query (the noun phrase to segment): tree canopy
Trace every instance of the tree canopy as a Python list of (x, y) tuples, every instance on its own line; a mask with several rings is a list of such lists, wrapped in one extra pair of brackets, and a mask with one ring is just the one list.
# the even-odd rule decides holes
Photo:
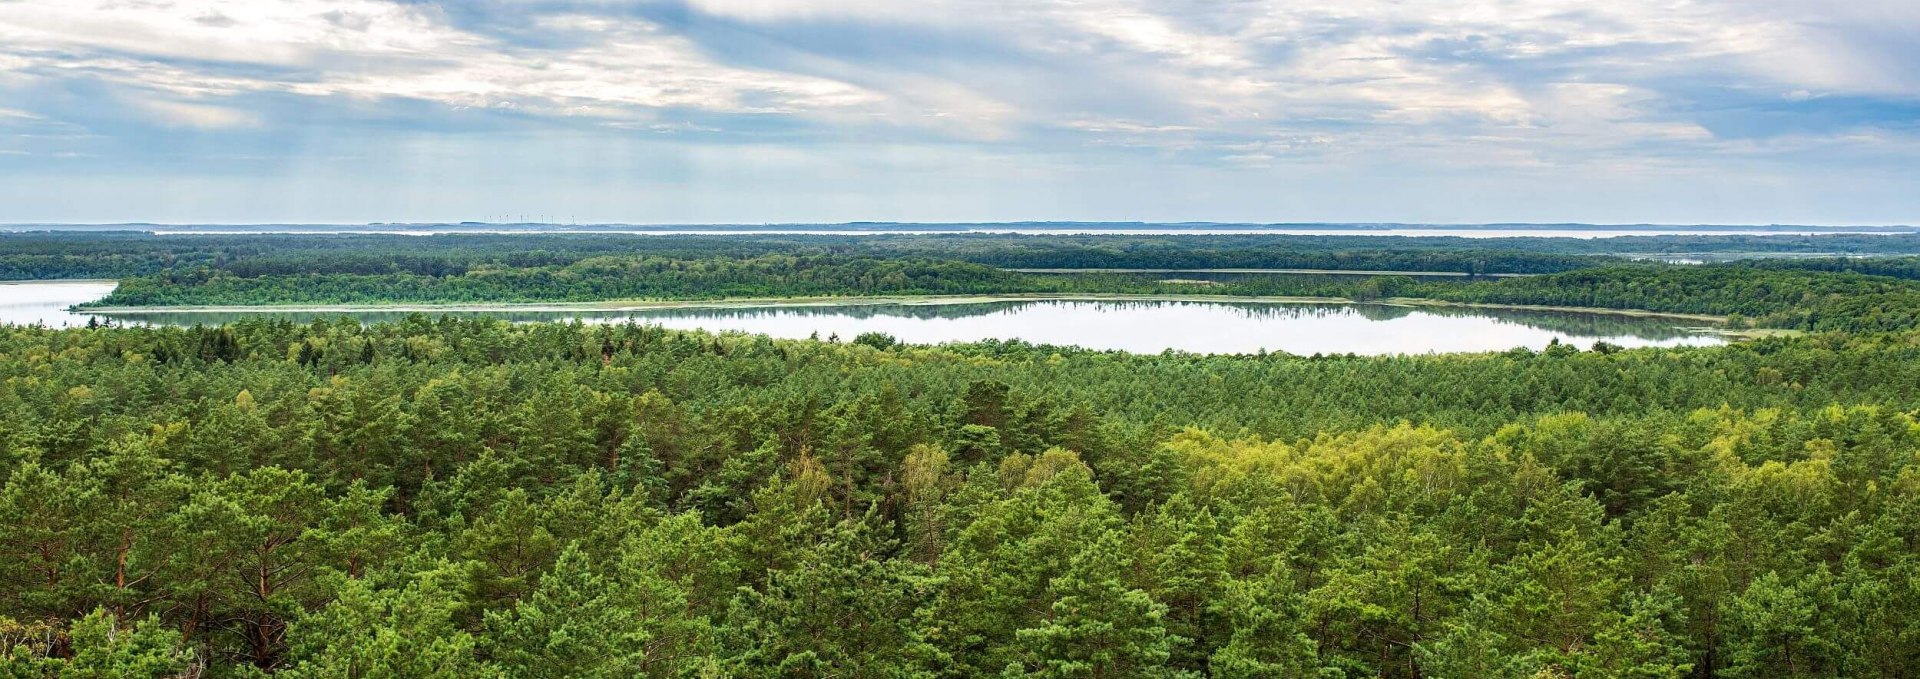
[(845, 344), (675, 332), (650, 327), (537, 324), (417, 316), (397, 323), (251, 321), (221, 328), (0, 328), (0, 669), (9, 676), (974, 676), (1119, 677), (1425, 676), (1760, 677), (1899, 676), (1920, 670), (1920, 532), (1920, 343), (1912, 334), (1821, 334), (1701, 348), (1385, 357), (1130, 355), (1000, 342), (927, 349), (871, 339)]

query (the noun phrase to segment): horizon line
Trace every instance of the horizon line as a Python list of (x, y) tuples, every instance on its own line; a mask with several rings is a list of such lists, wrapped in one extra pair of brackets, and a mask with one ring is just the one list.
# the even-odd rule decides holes
[(1643, 229), (1680, 230), (1736, 228), (1745, 229), (1813, 229), (1826, 230), (1859, 229), (1884, 230), (1920, 229), (1920, 223), (1823, 224), (1708, 222), (1686, 223), (1650, 222), (1369, 222), (1311, 221), (1289, 222), (1205, 221), (1032, 220), (986, 221), (878, 221), (866, 220), (827, 222), (616, 222), (485, 221), (461, 220), (457, 221), (362, 222), (249, 221), (225, 222), (0, 222), (0, 228), (26, 228), (199, 227), (224, 228), (269, 227), (302, 227), (348, 229), (430, 227), (500, 227), (629, 228), (646, 229), (691, 228), (761, 229), (778, 228), (834, 228), (852, 230), (879, 227), (946, 229), (969, 227), (1046, 228), (1066, 226), (1107, 229), (1151, 227), (1166, 228), (1237, 228), (1251, 231), (1305, 227), (1330, 228), (1357, 231), (1395, 229), (1476, 229), (1480, 230), (1531, 229), (1583, 230), (1588, 229)]

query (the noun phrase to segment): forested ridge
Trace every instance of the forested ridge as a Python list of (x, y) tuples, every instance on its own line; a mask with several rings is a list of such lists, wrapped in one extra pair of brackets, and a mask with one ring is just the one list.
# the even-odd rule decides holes
[[(1270, 236), (1052, 236), (981, 234), (892, 236), (885, 235), (793, 236), (482, 235), (406, 236), (366, 235), (290, 235), (154, 236), (132, 233), (0, 233), (0, 279), (117, 277), (150, 275), (164, 271), (214, 267), (240, 276), (319, 273), (451, 275), (475, 268), (558, 266), (598, 257), (650, 256), (676, 259), (749, 258), (773, 254), (802, 256), (851, 255), (888, 259), (943, 259), (1007, 268), (1137, 268), (1232, 267), (1526, 273), (1563, 271), (1611, 261), (1589, 253), (1565, 254), (1543, 247), (1473, 247), (1473, 239), (1445, 238), (1386, 239), (1365, 237)], [(1918, 240), (1902, 252), (1920, 252)]]
[[(1587, 254), (1682, 247), (1791, 252), (1797, 247), (1852, 247), (1902, 252), (1909, 236), (1666, 236), (1601, 239), (1491, 239), (1340, 236), (1011, 236), (1007, 235), (710, 237), (608, 235), (292, 236), (155, 236), (127, 233), (33, 233), (0, 235), (11, 250), (0, 256), (0, 278), (114, 277), (120, 286), (94, 306), (404, 304), (451, 304), (859, 296), (1042, 294), (1186, 294), (1317, 297), (1370, 301), (1398, 297), (1469, 303), (1587, 307), (1732, 317), (1732, 325), (1803, 330), (1883, 331), (1909, 329), (1920, 323), (1920, 273), (1911, 257), (1764, 259), (1702, 265), (1660, 264)], [(1110, 272), (1031, 274), (1007, 269), (1262, 268), (1539, 274), (1509, 279), (1265, 274), (1204, 275)]]
[(1843, 272), (1908, 279), (1920, 279), (1920, 257), (1821, 257), (1755, 261), (1751, 265), (1763, 268)]
[(1400, 297), (1471, 303), (1588, 307), (1734, 317), (1734, 325), (1807, 330), (1881, 331), (1914, 328), (1920, 321), (1920, 281), (1842, 271), (1730, 264), (1690, 266), (1645, 264), (1590, 268), (1555, 274), (1493, 280), (1256, 274), (1221, 276), (1211, 280), (1167, 279), (1165, 274), (1026, 274), (966, 262), (825, 255), (766, 255), (749, 258), (596, 257), (560, 266), (476, 267), (444, 275), (413, 273), (246, 273), (204, 268), (127, 279), (97, 306), (562, 302), (845, 296), (1083, 293), (1330, 297), (1366, 301)]
[(1780, 266), (1762, 268), (1743, 263), (1728, 265), (1596, 268), (1543, 276), (1448, 286), (1431, 285), (1409, 289), (1407, 294), (1464, 302), (1529, 304), (1608, 308), (1739, 316), (1735, 323), (1814, 330), (1840, 329), (1864, 331), (1907, 329), (1920, 324), (1920, 283), (1905, 279), (1844, 271), (1822, 271)]
[(1621, 257), (1657, 256), (1848, 255), (1920, 255), (1920, 235), (1717, 236), (1673, 235), (1584, 239), (1521, 237), (1472, 238), (1429, 236), (1180, 235), (1176, 236), (958, 234), (885, 235), (786, 235), (470, 234), (419, 236), (363, 234), (303, 235), (154, 235), (138, 232), (0, 232), (0, 280), (63, 278), (121, 278), (208, 267), (243, 275), (332, 273), (450, 275), (474, 266), (560, 266), (595, 257), (748, 258), (772, 254), (865, 256), (889, 259), (945, 259), (1003, 268), (1280, 268), (1521, 273), (1551, 273), (1619, 262)]
[(1920, 671), (1920, 335), (1828, 333), (1696, 349), (1552, 348), (1496, 354), (1385, 357), (1129, 355), (1001, 342), (925, 349), (867, 336), (848, 344), (595, 326), (416, 318), (397, 323), (251, 321), (222, 328), (0, 329), (0, 676), (785, 677), (1906, 677)]
[(308, 304), (587, 301), (630, 299), (718, 299), (746, 297), (903, 294), (907, 295), (1017, 292), (1034, 288), (1028, 276), (975, 264), (934, 260), (893, 260), (823, 256), (766, 255), (752, 258), (677, 259), (660, 257), (596, 257), (560, 266), (482, 266), (446, 275), (411, 273), (311, 273), (246, 275), (215, 269), (164, 272), (156, 276), (127, 279), (98, 305), (261, 304)]

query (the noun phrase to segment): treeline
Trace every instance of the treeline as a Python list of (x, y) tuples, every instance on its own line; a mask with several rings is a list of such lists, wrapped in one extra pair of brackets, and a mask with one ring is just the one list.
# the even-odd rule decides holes
[(595, 301), (625, 299), (718, 299), (742, 297), (911, 294), (915, 295), (1017, 292), (1034, 288), (1027, 276), (964, 262), (811, 256), (770, 255), (751, 258), (686, 260), (657, 257), (595, 257), (560, 266), (475, 266), (442, 276), (425, 273), (280, 273), (245, 276), (227, 270), (202, 268), (127, 279), (99, 305), (262, 304), (332, 304), (418, 302), (444, 303), (483, 302)]
[(154, 235), (132, 232), (0, 232), (0, 280), (149, 276), (163, 271), (210, 267), (245, 276), (309, 273), (456, 275), (474, 267), (560, 266), (602, 256), (648, 256), (678, 259), (749, 258), (772, 254), (865, 256), (893, 259), (957, 260), (1008, 268), (1307, 268), (1494, 273), (1550, 273), (1605, 264), (1622, 256), (1818, 254), (1905, 255), (1920, 253), (1920, 235), (1747, 236), (1654, 236), (1607, 238), (1461, 238), (1457, 237), (1230, 235), (1134, 236), (1113, 235), (1061, 236), (991, 234), (686, 236), (609, 234), (309, 235)]
[(1908, 676), (1920, 671), (1920, 425), (1920, 344), (1900, 335), (1774, 339), (1712, 349), (1548, 351), (1396, 358), (1139, 356), (995, 343), (936, 349), (678, 333), (637, 326), (525, 325), (418, 317), (396, 324), (250, 322), (218, 329), (0, 329), (0, 671), (0, 676), (855, 677), (1775, 677)]
[[(1116, 235), (1010, 236), (983, 234), (956, 236), (886, 236), (857, 240), (878, 251), (896, 251), (925, 256), (938, 252), (959, 253), (970, 261), (1025, 268), (1090, 267), (1167, 268), (1179, 267), (1354, 268), (1401, 268), (1389, 266), (1305, 266), (1313, 258), (1337, 263), (1343, 257), (1432, 257), (1427, 267), (1403, 269), (1472, 272), (1457, 265), (1483, 259), (1486, 272), (1544, 273), (1624, 258), (1705, 256), (1731, 258), (1795, 255), (1842, 255), (1887, 256), (1920, 254), (1920, 234), (1890, 235), (1730, 235), (1724, 236), (1672, 235), (1595, 238), (1559, 237), (1524, 237), (1384, 236), (1358, 234), (1350, 235), (1220, 235), (1120, 236)], [(1284, 263), (1299, 260), (1300, 267)]]
[(768, 255), (744, 259), (718, 258), (691, 260), (654, 257), (599, 257), (556, 266), (485, 266), (443, 275), (415, 273), (279, 273), (244, 276), (227, 269), (199, 268), (124, 279), (111, 295), (86, 306), (579, 302), (648, 299), (692, 300), (826, 296), (1048, 294), (1190, 294), (1378, 299), (1390, 291), (1416, 291), (1414, 281), (1380, 280), (1344, 275), (1272, 275), (1180, 276), (1124, 273), (1028, 274), (952, 260), (881, 259), (869, 257)]
[[(1204, 294), (1327, 297), (1366, 301), (1408, 296), (1461, 302), (1614, 308), (1735, 317), (1735, 324), (1788, 329), (1870, 331), (1907, 329), (1920, 322), (1920, 273), (1915, 258), (1765, 260), (1701, 266), (1613, 263), (1597, 257), (1491, 249), (1382, 249), (1396, 238), (1371, 237), (1371, 250), (1335, 249), (1358, 237), (1194, 236), (1178, 237), (948, 235), (688, 238), (664, 236), (238, 236), (159, 238), (129, 234), (13, 234), (0, 237), (23, 247), (0, 256), (0, 278), (95, 277), (122, 270), (120, 287), (101, 306), (437, 303), (578, 302), (626, 299), (713, 299), (739, 297), (1048, 293)], [(1477, 273), (1559, 271), (1553, 274), (1505, 280), (1268, 275), (1020, 274), (1002, 268), (1142, 268), (1300, 268), (1451, 271)], [(1571, 249), (1586, 247), (1579, 239), (1545, 239)]]
[(1731, 316), (1735, 325), (1812, 330), (1845, 330), (1863, 332), (1907, 329), (1920, 326), (1920, 282), (1881, 276), (1731, 264), (1727, 265), (1599, 268), (1552, 275), (1450, 286), (1405, 286), (1392, 292), (1464, 302), (1592, 307)]
[(1830, 258), (1803, 258), (1749, 261), (1744, 264), (1758, 268), (1856, 273), (1875, 276), (1882, 276), (1912, 280), (1920, 280), (1920, 257), (1885, 257), (1873, 258), (1851, 257)]
[(575, 234), (402, 236), (378, 235), (200, 235), (160, 237), (129, 233), (0, 234), (9, 251), (0, 255), (0, 280), (147, 276), (166, 271), (205, 267), (243, 276), (311, 274), (374, 274), (459, 275), (476, 268), (563, 266), (603, 256), (647, 256), (678, 259), (751, 258), (773, 254), (856, 256), (912, 260), (955, 260), (1008, 268), (1316, 268), (1350, 270), (1440, 271), (1466, 273), (1539, 273), (1570, 270), (1603, 262), (1605, 258), (1456, 245), (1397, 248), (1359, 237), (1229, 237), (1033, 236), (986, 234), (889, 236), (660, 236)]
[(1363, 301), (1415, 298), (1474, 303), (1627, 309), (1731, 317), (1734, 326), (1867, 332), (1908, 329), (1920, 325), (1920, 281), (1852, 273), (1736, 264), (1695, 266), (1646, 264), (1586, 269), (1559, 274), (1492, 280), (1429, 278), (1243, 274), (1167, 279), (1165, 274), (1024, 274), (966, 262), (838, 256), (769, 255), (743, 259), (682, 260), (656, 257), (598, 257), (560, 266), (482, 267), (442, 276), (408, 273), (316, 273), (243, 276), (225, 270), (202, 268), (127, 279), (97, 306), (546, 302), (582, 302), (627, 299), (700, 299), (873, 295), (1097, 293), (1323, 297)]
[(1444, 245), (1416, 238), (1409, 242), (1390, 237), (1262, 236), (1069, 236), (1017, 237), (987, 235), (970, 237), (894, 237), (858, 244), (852, 251), (885, 256), (949, 258), (1007, 268), (1120, 269), (1175, 269), (1254, 268), (1471, 273), (1552, 273), (1618, 262), (1610, 257), (1483, 246), (1472, 239), (1447, 238)]

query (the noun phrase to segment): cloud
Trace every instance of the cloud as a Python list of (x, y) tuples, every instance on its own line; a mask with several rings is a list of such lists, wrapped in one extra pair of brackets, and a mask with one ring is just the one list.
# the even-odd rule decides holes
[(124, 86), (197, 96), (276, 90), (315, 97), (410, 98), (463, 107), (501, 107), (560, 115), (611, 114), (618, 108), (688, 106), (717, 111), (826, 108), (866, 102), (871, 96), (838, 82), (729, 69), (692, 54), (686, 41), (641, 21), (619, 21), (588, 15), (543, 15), (526, 18), (537, 30), (595, 36), (592, 42), (567, 51), (529, 50), (446, 26), (430, 10), (370, 0), (169, 4), (161, 2), (127, 5), (109, 0), (89, 2), (23, 2), (0, 5), (0, 43), (26, 65), (9, 69), (47, 77), (86, 76)]
[(194, 18), (194, 21), (202, 25), (217, 28), (225, 28), (237, 25), (236, 21), (227, 15), (214, 11), (210, 11)]
[[(1709, 81), (1794, 95), (1920, 96), (1876, 51), (1833, 44), (1837, 28), (1806, 3), (1697, 2), (1676, 7), (1644, 0), (1599, 5), (1571, 0), (1516, 0), (1443, 7), (1365, 0), (1335, 6), (1280, 2), (1082, 2), (1070, 0), (947, 0), (924, 3), (818, 0), (461, 3), (465, 9), (385, 0), (292, 0), (123, 3), (116, 0), (25, 0), (0, 6), (0, 69), (45, 78), (89, 77), (127, 87), (198, 97), (260, 91), (367, 99), (411, 99), (554, 118), (585, 117), (648, 124), (669, 108), (724, 114), (777, 114), (817, 120), (826, 131), (893, 125), (977, 140), (1017, 140), (1019, 130), (1071, 130), (1070, 119), (1133, 119), (1155, 127), (1245, 128), (1255, 137), (1282, 125), (1301, 133), (1336, 125), (1371, 125), (1382, 131), (1437, 124), (1473, 129), (1551, 125), (1567, 87), (1671, 97), (1658, 83)], [(1592, 100), (1632, 130), (1667, 136), (1687, 124), (1643, 119), (1655, 110)], [(1859, 10), (1855, 23), (1879, 16)], [(832, 45), (804, 37), (829, 34)]]
[(135, 102), (136, 106), (149, 112), (164, 124), (171, 126), (213, 129), (256, 126), (260, 121), (249, 112), (224, 107), (177, 101), (150, 99)]
[(524, 136), (588, 134), (609, 143), (624, 134), (718, 148), (779, 146), (798, 158), (862, 148), (918, 148), (927, 157), (1023, 158), (1039, 166), (1256, 172), (1337, 164), (1354, 172), (1496, 170), (1543, 174), (1581, 168), (1610, 172), (1662, 172), (1775, 159), (1812, 171), (1885, 158), (1862, 139), (1902, 149), (1920, 133), (1920, 5), (1906, 0), (1689, 0), (1508, 0), (1447, 4), (1376, 0), (1310, 4), (1285, 0), (593, 0), (13, 0), (0, 3), (0, 99), (15, 118), (84, 128), (72, 151), (137, 161), (196, 149), (155, 139), (164, 131), (190, 131), (208, 155), (299, 159), (314, 136), (408, 134), (424, 145), (434, 135)]

